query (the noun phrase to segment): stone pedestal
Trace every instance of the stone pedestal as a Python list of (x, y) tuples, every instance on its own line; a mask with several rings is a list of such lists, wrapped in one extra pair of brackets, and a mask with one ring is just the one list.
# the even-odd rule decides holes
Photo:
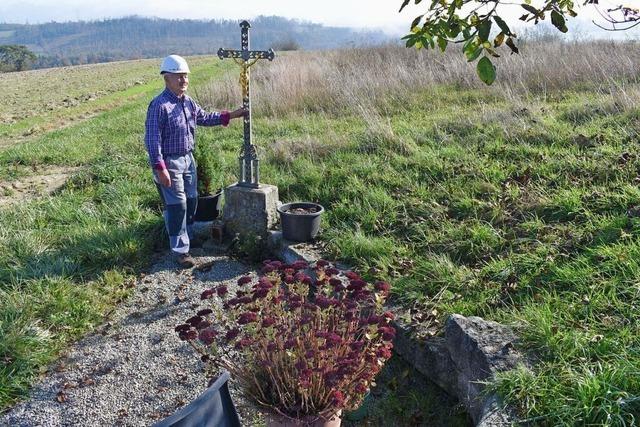
[(257, 188), (242, 187), (235, 184), (224, 189), (225, 197), (224, 213), (223, 217), (225, 234), (232, 237), (239, 233), (242, 236), (254, 236), (262, 238), (266, 238), (269, 230), (274, 227), (278, 220), (277, 206), (278, 200), (278, 188), (272, 185), (262, 184)]

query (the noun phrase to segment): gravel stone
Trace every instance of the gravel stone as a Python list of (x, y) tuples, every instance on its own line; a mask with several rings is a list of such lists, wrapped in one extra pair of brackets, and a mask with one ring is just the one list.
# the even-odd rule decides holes
[[(222, 283), (235, 290), (237, 279), (243, 275), (256, 273), (250, 267), (227, 257), (221, 248), (213, 246), (208, 242), (203, 249), (191, 251), (198, 264), (214, 261), (214, 265), (207, 271), (177, 269), (173, 257), (168, 253), (154, 265), (150, 272), (137, 280), (134, 293), (127, 301), (117, 308), (107, 321), (92, 333), (73, 345), (33, 388), (29, 399), (17, 405), (0, 417), (0, 426), (148, 426), (170, 415), (193, 400), (207, 388), (208, 381), (202, 373), (203, 364), (189, 345), (179, 340), (173, 328), (194, 314), (201, 302), (200, 295), (203, 290)], [(244, 403), (230, 380), (230, 388), (243, 425), (253, 425), (259, 417), (256, 410)]]

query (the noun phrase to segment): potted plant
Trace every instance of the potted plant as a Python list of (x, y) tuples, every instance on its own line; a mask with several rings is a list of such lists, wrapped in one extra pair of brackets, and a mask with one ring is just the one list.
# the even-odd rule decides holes
[(235, 292), (224, 284), (205, 290), (200, 297), (205, 302), (220, 298), (224, 300), (224, 312), (217, 313), (214, 304), (202, 309), (175, 329), (181, 339), (188, 342), (206, 363), (208, 376), (215, 377), (223, 370), (229, 371), (246, 398), (267, 414), (267, 426), (339, 425), (341, 412), (359, 407), (385, 361), (390, 357), (395, 330), (391, 325), (392, 313), (384, 311), (383, 304), (389, 291), (389, 285), (384, 282), (368, 283), (355, 272), (339, 270), (326, 261), (317, 261), (313, 275), (306, 274), (307, 263), (300, 261), (290, 265), (275, 261), (265, 261), (262, 274), (255, 278), (248, 276), (239, 278)]
[(314, 240), (319, 230), (321, 215), (325, 210), (320, 204), (309, 202), (298, 202), (296, 203), (289, 203), (281, 205), (277, 209), (280, 215), (283, 238), (287, 240), (303, 242)]
[(194, 157), (196, 161), (197, 167), (198, 204), (194, 218), (195, 221), (212, 221), (218, 217), (220, 211), (222, 196), (222, 188), (213, 189), (212, 183), (216, 165), (218, 161), (210, 150), (206, 150), (201, 147), (194, 151)]

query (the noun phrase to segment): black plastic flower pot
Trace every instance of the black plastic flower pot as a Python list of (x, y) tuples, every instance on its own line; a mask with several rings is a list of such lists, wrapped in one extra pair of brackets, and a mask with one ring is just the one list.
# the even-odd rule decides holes
[(200, 196), (198, 199), (198, 203), (194, 217), (194, 220), (200, 222), (212, 221), (219, 216), (222, 197), (222, 191), (215, 194), (207, 196)]
[(280, 216), (283, 238), (287, 240), (301, 242), (311, 241), (317, 236), (320, 226), (321, 214), (325, 211), (321, 205), (310, 202), (298, 202), (294, 203), (283, 204), (277, 208)]
[(192, 402), (169, 417), (153, 425), (153, 427), (238, 427), (241, 426), (238, 414), (228, 388), (228, 381), (230, 377), (229, 372), (225, 372), (219, 377), (211, 382), (209, 388), (202, 394)]

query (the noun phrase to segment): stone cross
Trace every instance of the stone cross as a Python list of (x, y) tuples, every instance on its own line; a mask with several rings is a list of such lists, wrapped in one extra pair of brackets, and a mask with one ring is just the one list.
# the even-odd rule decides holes
[(271, 48), (267, 51), (255, 51), (249, 50), (249, 30), (250, 26), (249, 22), (245, 20), (240, 23), (241, 31), (241, 50), (224, 49), (220, 48), (217, 53), (219, 59), (231, 58), (241, 67), (240, 82), (242, 89), (243, 101), (243, 105), (248, 112), (244, 119), (244, 140), (239, 159), (240, 166), (240, 170), (238, 182), (238, 186), (255, 188), (259, 187), (259, 161), (256, 148), (252, 143), (250, 90), (249, 67), (260, 59), (274, 60), (275, 52)]

